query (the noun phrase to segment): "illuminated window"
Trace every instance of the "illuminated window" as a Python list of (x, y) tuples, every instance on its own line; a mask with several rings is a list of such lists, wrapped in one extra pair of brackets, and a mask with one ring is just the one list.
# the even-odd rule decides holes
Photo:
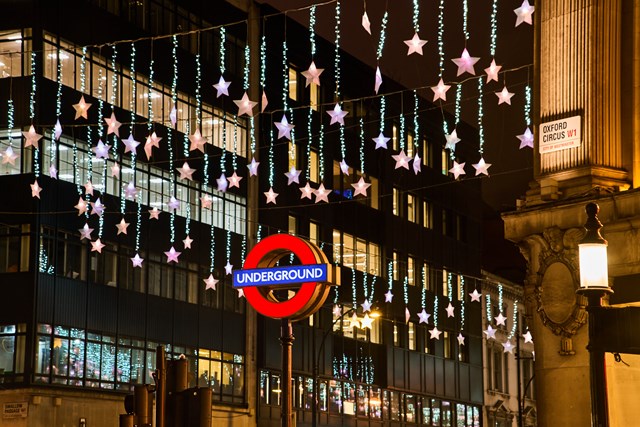
[(432, 276), (432, 272), (427, 262), (423, 263), (422, 271), (422, 275), (423, 287), (428, 291), (434, 291), (433, 284)]
[(393, 215), (400, 216), (401, 214), (400, 207), (401, 209), (401, 191), (397, 188), (393, 188), (392, 200), (393, 204)]
[(392, 264), (393, 270), (393, 280), (399, 280), (399, 269), (398, 260), (399, 256), (397, 252), (395, 250), (393, 253), (393, 260)]
[(399, 129), (396, 124), (393, 124), (392, 131), (392, 149), (396, 151), (399, 150), (399, 137), (400, 137), (399, 133)]
[(309, 177), (310, 181), (318, 183), (320, 182), (319, 169), (319, 158), (317, 150), (311, 150), (309, 160), (308, 158), (309, 164)]
[(419, 218), (418, 213), (418, 206), (417, 197), (411, 194), (407, 194), (407, 217), (408, 221), (412, 222), (417, 223)]
[(446, 150), (442, 148), (441, 155), (441, 171), (444, 176), (448, 175), (448, 172), (450, 168), (449, 165), (449, 156)]
[(422, 204), (423, 227), (428, 228), (432, 228), (432, 207), (430, 203), (428, 201), (424, 200)]
[(432, 166), (431, 155), (429, 148), (429, 144), (426, 138), (423, 138), (422, 143), (422, 157), (424, 165), (427, 166), (431, 167)]
[(310, 221), (309, 226), (309, 238), (311, 242), (317, 245), (319, 244), (319, 225), (315, 222), (314, 221)]
[(414, 155), (414, 150), (413, 152), (414, 146), (414, 138), (413, 134), (409, 133), (408, 132), (407, 136), (406, 153), (408, 157), (413, 157)]
[(288, 146), (288, 171), (292, 168), (296, 168), (297, 170), (298, 164), (297, 160), (298, 158), (298, 145), (295, 144), (291, 141), (289, 141)]
[(415, 325), (413, 322), (409, 322), (408, 325), (408, 346), (409, 350), (416, 350)]
[(311, 83), (309, 87), (310, 87), (310, 105), (313, 110), (316, 111), (318, 110), (319, 100), (319, 90), (318, 86), (314, 83)]
[(289, 97), (290, 99), (295, 101), (298, 99), (297, 88), (297, 74), (296, 70), (290, 67), (288, 73), (289, 86), (288, 89)]
[(415, 258), (409, 256), (407, 260), (407, 271), (408, 285), (413, 286), (416, 284), (415, 278), (416, 274), (415, 262)]
[(297, 235), (298, 231), (298, 222), (296, 217), (289, 214), (288, 219), (288, 230), (289, 234), (293, 235)]
[(446, 297), (449, 297), (449, 274), (446, 269), (442, 269), (442, 295)]

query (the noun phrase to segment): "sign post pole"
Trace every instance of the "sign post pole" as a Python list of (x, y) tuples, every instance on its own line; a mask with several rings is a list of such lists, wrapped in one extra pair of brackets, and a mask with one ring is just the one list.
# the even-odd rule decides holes
[(282, 412), (281, 416), (282, 422), (282, 427), (293, 427), (292, 418), (292, 346), (295, 339), (293, 335), (291, 321), (287, 318), (283, 318), (281, 325), (281, 337), (280, 339), (282, 347), (282, 361), (283, 383), (281, 387), (282, 391)]

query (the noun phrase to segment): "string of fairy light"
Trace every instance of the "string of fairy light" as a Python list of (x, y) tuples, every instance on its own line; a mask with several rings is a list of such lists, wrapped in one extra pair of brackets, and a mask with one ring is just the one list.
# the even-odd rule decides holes
[[(316, 22), (316, 5), (314, 5), (310, 8), (309, 15), (309, 34), (310, 50), (312, 62), (314, 61), (316, 50), (315, 28)], [(313, 142), (313, 116), (314, 106), (311, 102), (308, 109), (307, 122), (307, 134), (306, 157), (308, 160), (310, 157), (312, 144)], [(306, 161), (306, 180), (309, 181), (311, 177), (311, 161)]]
[[(35, 102), (37, 89), (36, 68), (36, 53), (31, 51), (31, 87), (29, 105), (29, 118), (33, 127), (35, 116)], [(39, 148), (34, 146), (34, 173), (36, 180), (36, 184), (40, 175), (40, 171)]]
[[(341, 61), (340, 52), (341, 28), (341, 7), (340, 0), (337, 0), (335, 10), (335, 45), (334, 57), (335, 79), (335, 97), (341, 108), (343, 104), (341, 100), (341, 70), (340, 65)], [(346, 162), (346, 144), (344, 124), (340, 123), (339, 133), (340, 149), (343, 162)]]
[[(177, 98), (178, 66), (177, 50), (178, 44), (177, 37), (174, 35), (171, 40), (172, 42), (172, 72), (171, 95), (172, 103), (175, 105)], [(167, 143), (169, 158), (169, 170), (173, 173), (170, 173), (170, 191), (173, 199), (175, 199), (176, 193), (176, 186), (174, 168), (174, 155), (172, 139), (173, 139), (173, 127), (167, 129)], [(175, 227), (176, 209), (170, 209), (170, 243), (172, 247), (175, 241)], [(151, 92), (149, 92), (149, 98), (151, 98)]]
[(412, 20), (414, 28), (415, 33), (417, 33), (420, 31), (419, 22), (419, 0), (413, 0), (413, 11)]
[(365, 141), (364, 124), (364, 120), (361, 116), (359, 119), (359, 135), (360, 143), (359, 150), (360, 166), (360, 170), (363, 175), (365, 174), (365, 157), (364, 153), (365, 153), (364, 149)]
[[(56, 125), (52, 130), (51, 134), (50, 153), (50, 164), (52, 171), (55, 167), (56, 161), (56, 155), (57, 151), (55, 142), (58, 138), (56, 136), (56, 129), (61, 121), (59, 121), (62, 111), (61, 105), (62, 103), (62, 71), (61, 51), (59, 45), (56, 51), (57, 66), (56, 71), (57, 88), (56, 95)], [(51, 172), (50, 175), (54, 175)]]
[(392, 294), (393, 286), (393, 261), (389, 261), (387, 265), (387, 272), (388, 288), (388, 292)]
[(355, 269), (352, 265), (351, 270), (351, 277), (352, 301), (353, 307), (357, 307), (357, 291), (356, 278)]
[(465, 285), (465, 280), (464, 276), (459, 276), (460, 278), (460, 298), (459, 296), (460, 304), (460, 331), (464, 330), (465, 326), (465, 302), (466, 298)]
[(413, 138), (415, 152), (417, 157), (420, 145), (419, 132), (419, 98), (416, 90), (414, 88), (413, 93), (414, 102), (413, 117), (414, 139)]
[[(93, 151), (91, 150), (92, 128), (88, 123), (86, 127), (87, 137), (87, 148), (86, 152), (87, 156), (87, 181), (91, 182), (93, 178)], [(81, 86), (80, 91), (85, 93), (86, 89), (86, 66), (87, 48), (83, 46), (80, 67)], [(85, 199), (86, 203), (90, 203), (90, 194), (85, 191)], [(77, 155), (74, 160), (75, 160), (74, 168), (79, 171), (79, 167), (77, 163)], [(86, 211), (85, 216), (88, 220), (90, 212)]]
[(518, 300), (516, 299), (513, 304), (512, 325), (511, 329), (508, 335), (507, 339), (510, 340), (516, 335), (518, 326), (518, 310), (517, 306), (518, 304)]
[[(386, 30), (388, 22), (388, 12), (386, 9), (382, 18), (379, 38), (376, 53), (376, 60), (379, 66), (380, 60), (382, 56), (385, 44), (386, 38)], [(386, 99), (383, 94), (380, 98), (380, 131), (381, 135), (384, 131), (385, 127)]]
[[(438, 78), (442, 79), (444, 71), (445, 56), (444, 47), (444, 28), (445, 30), (444, 22), (445, 0), (440, 0), (438, 8), (439, 9), (438, 16), (438, 20), (437, 41), (439, 62), (438, 65)], [(449, 133), (447, 121), (443, 119), (442, 123), (443, 127), (443, 131), (445, 135), (448, 135)]]
[(525, 122), (527, 126), (527, 127), (531, 126), (531, 88), (529, 84), (527, 84), (525, 88), (525, 97), (524, 114)]
[[(101, 66), (98, 71), (98, 120), (103, 117), (104, 103), (104, 82), (103, 69)], [(101, 188), (102, 192), (106, 192), (107, 178), (107, 160), (106, 158), (101, 161), (102, 168), (101, 175)], [(104, 227), (104, 214), (98, 214), (99, 221), (98, 237), (102, 238)], [(103, 126), (97, 126), (97, 133), (99, 140), (99, 145), (102, 141), (103, 133)]]
[[(130, 58), (130, 77), (132, 81), (132, 97), (130, 103), (130, 107), (131, 115), (130, 119), (131, 123), (130, 130), (130, 135), (133, 139), (133, 131), (136, 118), (135, 110), (136, 96), (136, 89), (137, 83), (135, 62), (136, 64), (136, 52), (135, 43), (131, 43)], [(137, 254), (138, 256), (140, 248), (141, 226), (142, 192), (137, 192), (136, 203), (136, 224), (135, 247), (136, 256)], [(136, 182), (136, 170), (137, 166), (136, 162), (137, 158), (136, 154), (136, 150), (131, 150), (131, 165), (133, 182)]]
[(497, 41), (497, 20), (498, 4), (498, 0), (493, 0), (492, 5), (492, 10), (490, 20), (490, 56), (495, 57)]
[(492, 311), (491, 302), (491, 295), (488, 293), (486, 293), (485, 298), (487, 323), (490, 325), (492, 323), (492, 319), (491, 315)]

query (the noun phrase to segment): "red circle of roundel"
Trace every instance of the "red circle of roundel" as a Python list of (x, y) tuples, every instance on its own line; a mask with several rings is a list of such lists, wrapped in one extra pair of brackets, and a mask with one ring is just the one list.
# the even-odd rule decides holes
[[(271, 318), (282, 318), (293, 317), (308, 305), (318, 284), (314, 282), (307, 282), (302, 284), (293, 297), (286, 301), (280, 302), (270, 301), (259, 291), (258, 287), (243, 287), (245, 299), (260, 313)], [(280, 251), (291, 252), (305, 265), (317, 264), (317, 260), (313, 251), (304, 240), (285, 234), (275, 234), (262, 239), (248, 254), (243, 267), (245, 269), (260, 268), (260, 261), (271, 253)]]

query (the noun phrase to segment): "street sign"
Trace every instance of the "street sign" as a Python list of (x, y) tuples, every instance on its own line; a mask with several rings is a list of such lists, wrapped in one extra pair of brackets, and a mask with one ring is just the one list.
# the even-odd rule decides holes
[[(339, 285), (339, 268), (330, 264), (325, 254), (314, 244), (300, 238), (285, 234), (276, 234), (263, 239), (248, 253), (242, 270), (235, 271), (233, 277), (233, 287), (242, 289), (247, 300), (256, 311), (270, 318), (297, 320), (303, 319), (315, 313), (324, 303), (332, 285)], [(302, 265), (277, 267), (278, 261), (293, 252)], [(279, 301), (272, 291), (284, 288), (296, 291), (292, 297), (284, 301)]]
[(539, 124), (539, 153), (544, 154), (566, 149), (581, 146), (581, 116), (574, 116), (568, 118)]

